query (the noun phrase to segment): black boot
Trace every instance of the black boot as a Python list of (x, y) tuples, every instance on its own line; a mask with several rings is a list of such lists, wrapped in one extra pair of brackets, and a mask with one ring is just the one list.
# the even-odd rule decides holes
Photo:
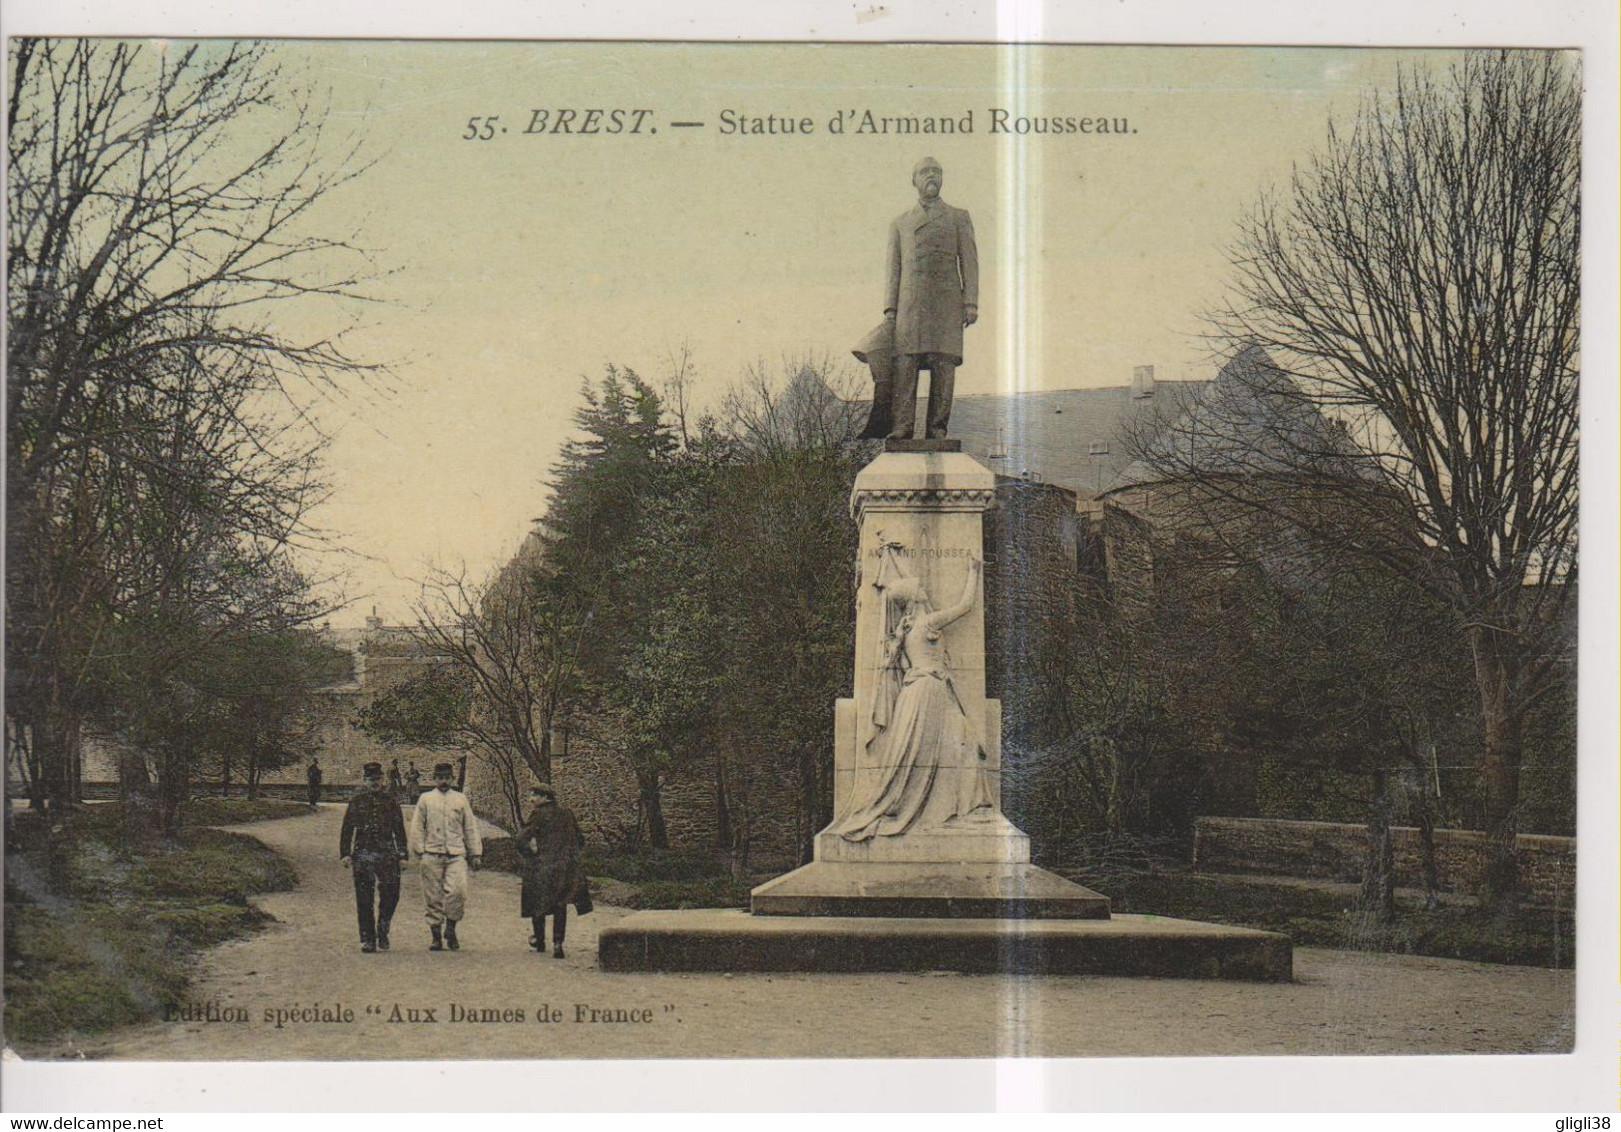
[(533, 917), (531, 921), (533, 934), (530, 939), (530, 945), (537, 954), (543, 954), (545, 950), (544, 919), (540, 917)]
[(444, 950), (444, 945), (442, 939), (442, 928), (438, 925), (431, 925), (431, 942), (429, 948), (430, 951), (440, 951)]
[(375, 953), (378, 949), (377, 944), (371, 939), (362, 939), (361, 951), (364, 953)]
[(445, 926), (444, 941), (449, 950), (454, 951), (459, 950), (459, 943), (456, 931), (456, 921), (448, 921)]
[(377, 930), (376, 947), (378, 951), (388, 951), (390, 947), (389, 930), (389, 925), (388, 921), (383, 921), (379, 923)]

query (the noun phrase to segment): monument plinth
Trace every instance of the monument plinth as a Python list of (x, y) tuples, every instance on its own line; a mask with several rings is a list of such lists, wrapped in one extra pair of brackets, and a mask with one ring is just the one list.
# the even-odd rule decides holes
[(984, 604), (981, 564), (984, 513), (995, 503), (995, 476), (975, 460), (946, 446), (898, 451), (893, 443), (858, 475), (851, 496), (851, 513), (860, 529), (853, 694), (834, 705), (834, 821), (814, 839), (814, 862), (753, 890), (750, 910), (759, 915), (913, 916), (1107, 919), (1108, 899), (1030, 864), (1029, 840), (1001, 811), (1000, 703), (986, 696)]

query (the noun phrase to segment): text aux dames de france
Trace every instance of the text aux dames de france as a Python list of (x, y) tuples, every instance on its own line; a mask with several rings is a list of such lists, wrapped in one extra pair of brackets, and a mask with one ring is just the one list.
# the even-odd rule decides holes
[(510, 119), (498, 114), (471, 116), (462, 131), (461, 140), (487, 142), (510, 135), (537, 137), (652, 137), (663, 129), (677, 131), (712, 131), (724, 137), (787, 137), (823, 134), (834, 136), (928, 136), (985, 134), (1015, 136), (1048, 135), (1120, 136), (1137, 134), (1137, 127), (1127, 115), (1020, 114), (998, 107), (937, 115), (883, 114), (870, 109), (840, 109), (829, 116), (776, 113), (756, 114), (734, 109), (723, 109), (716, 115), (664, 116), (649, 108), (597, 107), (548, 107), (532, 109)]
[[(392, 1024), (482, 1023), (599, 1024), (649, 1024), (662, 1015), (679, 1022), (674, 1004), (660, 1006), (613, 1006), (585, 1003), (554, 1004), (544, 1003), (536, 1007), (478, 1005), (459, 1003), (429, 1005), (400, 1003), (366, 1005), (359, 1009), (343, 1003), (294, 1003), (264, 1008), (261, 1022), (277, 1029), (304, 1026), (346, 1026), (368, 1020)], [(253, 1019), (247, 1007), (215, 1001), (173, 1003), (164, 1008), (164, 1021), (194, 1023), (249, 1023)]]

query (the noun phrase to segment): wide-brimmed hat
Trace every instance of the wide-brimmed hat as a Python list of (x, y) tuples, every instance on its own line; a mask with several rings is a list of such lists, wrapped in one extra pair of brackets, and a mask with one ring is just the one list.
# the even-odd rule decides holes
[(894, 323), (886, 317), (865, 337), (853, 348), (852, 353), (857, 360), (863, 363), (868, 363), (870, 358), (886, 359), (894, 354)]

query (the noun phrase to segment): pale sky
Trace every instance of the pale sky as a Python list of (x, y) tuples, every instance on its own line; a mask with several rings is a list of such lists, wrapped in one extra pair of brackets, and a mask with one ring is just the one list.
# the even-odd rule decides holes
[[(700, 376), (699, 401), (712, 400), (752, 362), (810, 355), (849, 361), (849, 350), (881, 317), (886, 226), (914, 202), (909, 170), (926, 153), (945, 167), (943, 198), (973, 214), (981, 263), (981, 321), (967, 332), (958, 393), (1127, 384), (1134, 364), (1154, 364), (1162, 378), (1211, 376), (1198, 316), (1220, 298), (1235, 221), (1262, 188), (1286, 182), (1291, 164), (1321, 143), (1330, 112), (1348, 117), (1363, 89), (1392, 83), (1398, 61), (1420, 53), (1349, 49), (287, 42), (277, 49), (290, 70), (331, 91), (334, 127), (361, 135), (377, 164), (330, 203), (325, 219), (353, 227), (386, 271), (352, 348), (395, 367), (398, 392), (327, 407), (333, 498), (319, 517), (357, 553), (347, 591), (357, 599), (334, 623), (356, 624), (374, 604), (389, 623), (406, 619), (420, 579), (434, 563), (484, 574), (507, 558), (545, 506), (547, 473), (569, 433), (581, 383), (616, 362), (657, 383), (672, 352), (689, 345)], [(837, 110), (974, 119), (972, 135), (925, 137), (830, 135), (826, 123)], [(525, 135), (534, 109), (651, 109), (638, 136)], [(992, 135), (991, 109), (1027, 116), (1127, 119), (1132, 134)], [(811, 136), (723, 136), (719, 125), (723, 113), (812, 119)], [(471, 117), (498, 116), (493, 141), (461, 140)]]

